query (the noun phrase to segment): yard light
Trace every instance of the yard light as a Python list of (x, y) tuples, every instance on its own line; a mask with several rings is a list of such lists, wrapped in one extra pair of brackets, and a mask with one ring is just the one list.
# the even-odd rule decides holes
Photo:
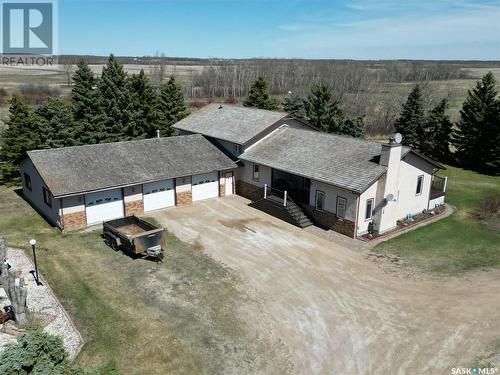
[(32, 273), (38, 286), (44, 285), (39, 281), (37, 266), (36, 253), (36, 241), (35, 239), (31, 239), (29, 242), (32, 248), (34, 261), (35, 267), (35, 271), (31, 270), (30, 273)]

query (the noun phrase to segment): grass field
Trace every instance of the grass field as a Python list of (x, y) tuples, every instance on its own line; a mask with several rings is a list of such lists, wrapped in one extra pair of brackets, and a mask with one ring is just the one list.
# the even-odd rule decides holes
[(76, 361), (85, 366), (97, 366), (114, 358), (125, 374), (149, 374), (256, 373), (272, 366), (281, 366), (271, 346), (248, 329), (238, 312), (251, 298), (242, 290), (239, 278), (223, 266), (194, 248), (170, 235), (168, 243), (168, 253), (164, 263), (157, 265), (149, 261), (133, 259), (104, 245), (98, 231), (73, 234), (62, 234), (45, 223), (22, 198), (9, 189), (0, 186), (0, 236), (6, 239), (8, 246), (27, 249), (29, 238), (36, 238), (38, 243), (38, 259), (40, 270), (74, 320), (87, 341)]
[(448, 274), (456, 274), (466, 271), (479, 269), (500, 268), (500, 231), (474, 219), (472, 213), (482, 198), (495, 195), (500, 195), (500, 177), (487, 176), (474, 172), (452, 167), (448, 167), (441, 173), (448, 176), (449, 180), (446, 195), (446, 201), (457, 208), (457, 212), (449, 217), (427, 226), (416, 229), (391, 240), (382, 243), (374, 249), (379, 252), (397, 254), (410, 264), (415, 265), (426, 271)]

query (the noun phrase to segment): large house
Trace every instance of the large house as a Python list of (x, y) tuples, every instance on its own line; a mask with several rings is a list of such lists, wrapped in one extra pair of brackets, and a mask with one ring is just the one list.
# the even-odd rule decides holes
[(442, 166), (429, 158), (398, 143), (383, 143), (322, 133), (285, 113), (227, 105), (209, 105), (173, 125), (181, 134), (174, 137), (31, 151), (21, 166), (24, 195), (49, 222), (63, 230), (73, 230), (114, 218), (236, 193), (252, 200), (252, 205), (299, 226), (306, 226), (312, 222), (354, 238), (371, 230), (382, 234), (395, 228), (398, 220), (444, 203), (445, 180), (434, 175)]

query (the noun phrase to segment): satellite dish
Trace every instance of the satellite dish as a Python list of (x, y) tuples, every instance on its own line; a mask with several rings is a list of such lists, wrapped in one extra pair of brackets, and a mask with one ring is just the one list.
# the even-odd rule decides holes
[(389, 193), (386, 198), (388, 202), (389, 201), (393, 201), (394, 199), (394, 195), (390, 193)]
[(400, 133), (396, 133), (394, 136), (394, 140), (396, 144), (397, 142), (399, 145), (402, 141), (402, 135)]

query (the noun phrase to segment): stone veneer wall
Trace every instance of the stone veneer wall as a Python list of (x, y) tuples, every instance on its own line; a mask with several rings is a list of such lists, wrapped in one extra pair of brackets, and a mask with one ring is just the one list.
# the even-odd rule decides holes
[(324, 212), (318, 211), (313, 207), (309, 205), (301, 205), (301, 208), (305, 211), (306, 215), (314, 221), (318, 225), (335, 231), (350, 237), (353, 238), (355, 237), (355, 223), (349, 220), (345, 219), (340, 219), (336, 217), (333, 213), (322, 211)]
[(86, 213), (85, 211), (81, 211), (79, 212), (78, 212), (63, 214), (62, 219), (63, 231), (70, 231), (84, 228), (87, 226), (86, 217)]
[(260, 198), (262, 198), (260, 193), (259, 190), (264, 189), (246, 182), (239, 180), (241, 181), (236, 181), (236, 194), (237, 194), (251, 200), (256, 200)]
[(221, 197), (225, 196), (225, 184), (221, 184), (220, 182), (219, 187), (219, 197)]
[(192, 192), (190, 191), (185, 191), (181, 192), (177, 192), (176, 195), (176, 205), (178, 206), (182, 206), (187, 205), (192, 203)]
[(144, 213), (144, 206), (142, 198), (141, 200), (130, 201), (124, 203), (125, 209), (125, 214), (126, 216), (131, 215), (136, 215)]

